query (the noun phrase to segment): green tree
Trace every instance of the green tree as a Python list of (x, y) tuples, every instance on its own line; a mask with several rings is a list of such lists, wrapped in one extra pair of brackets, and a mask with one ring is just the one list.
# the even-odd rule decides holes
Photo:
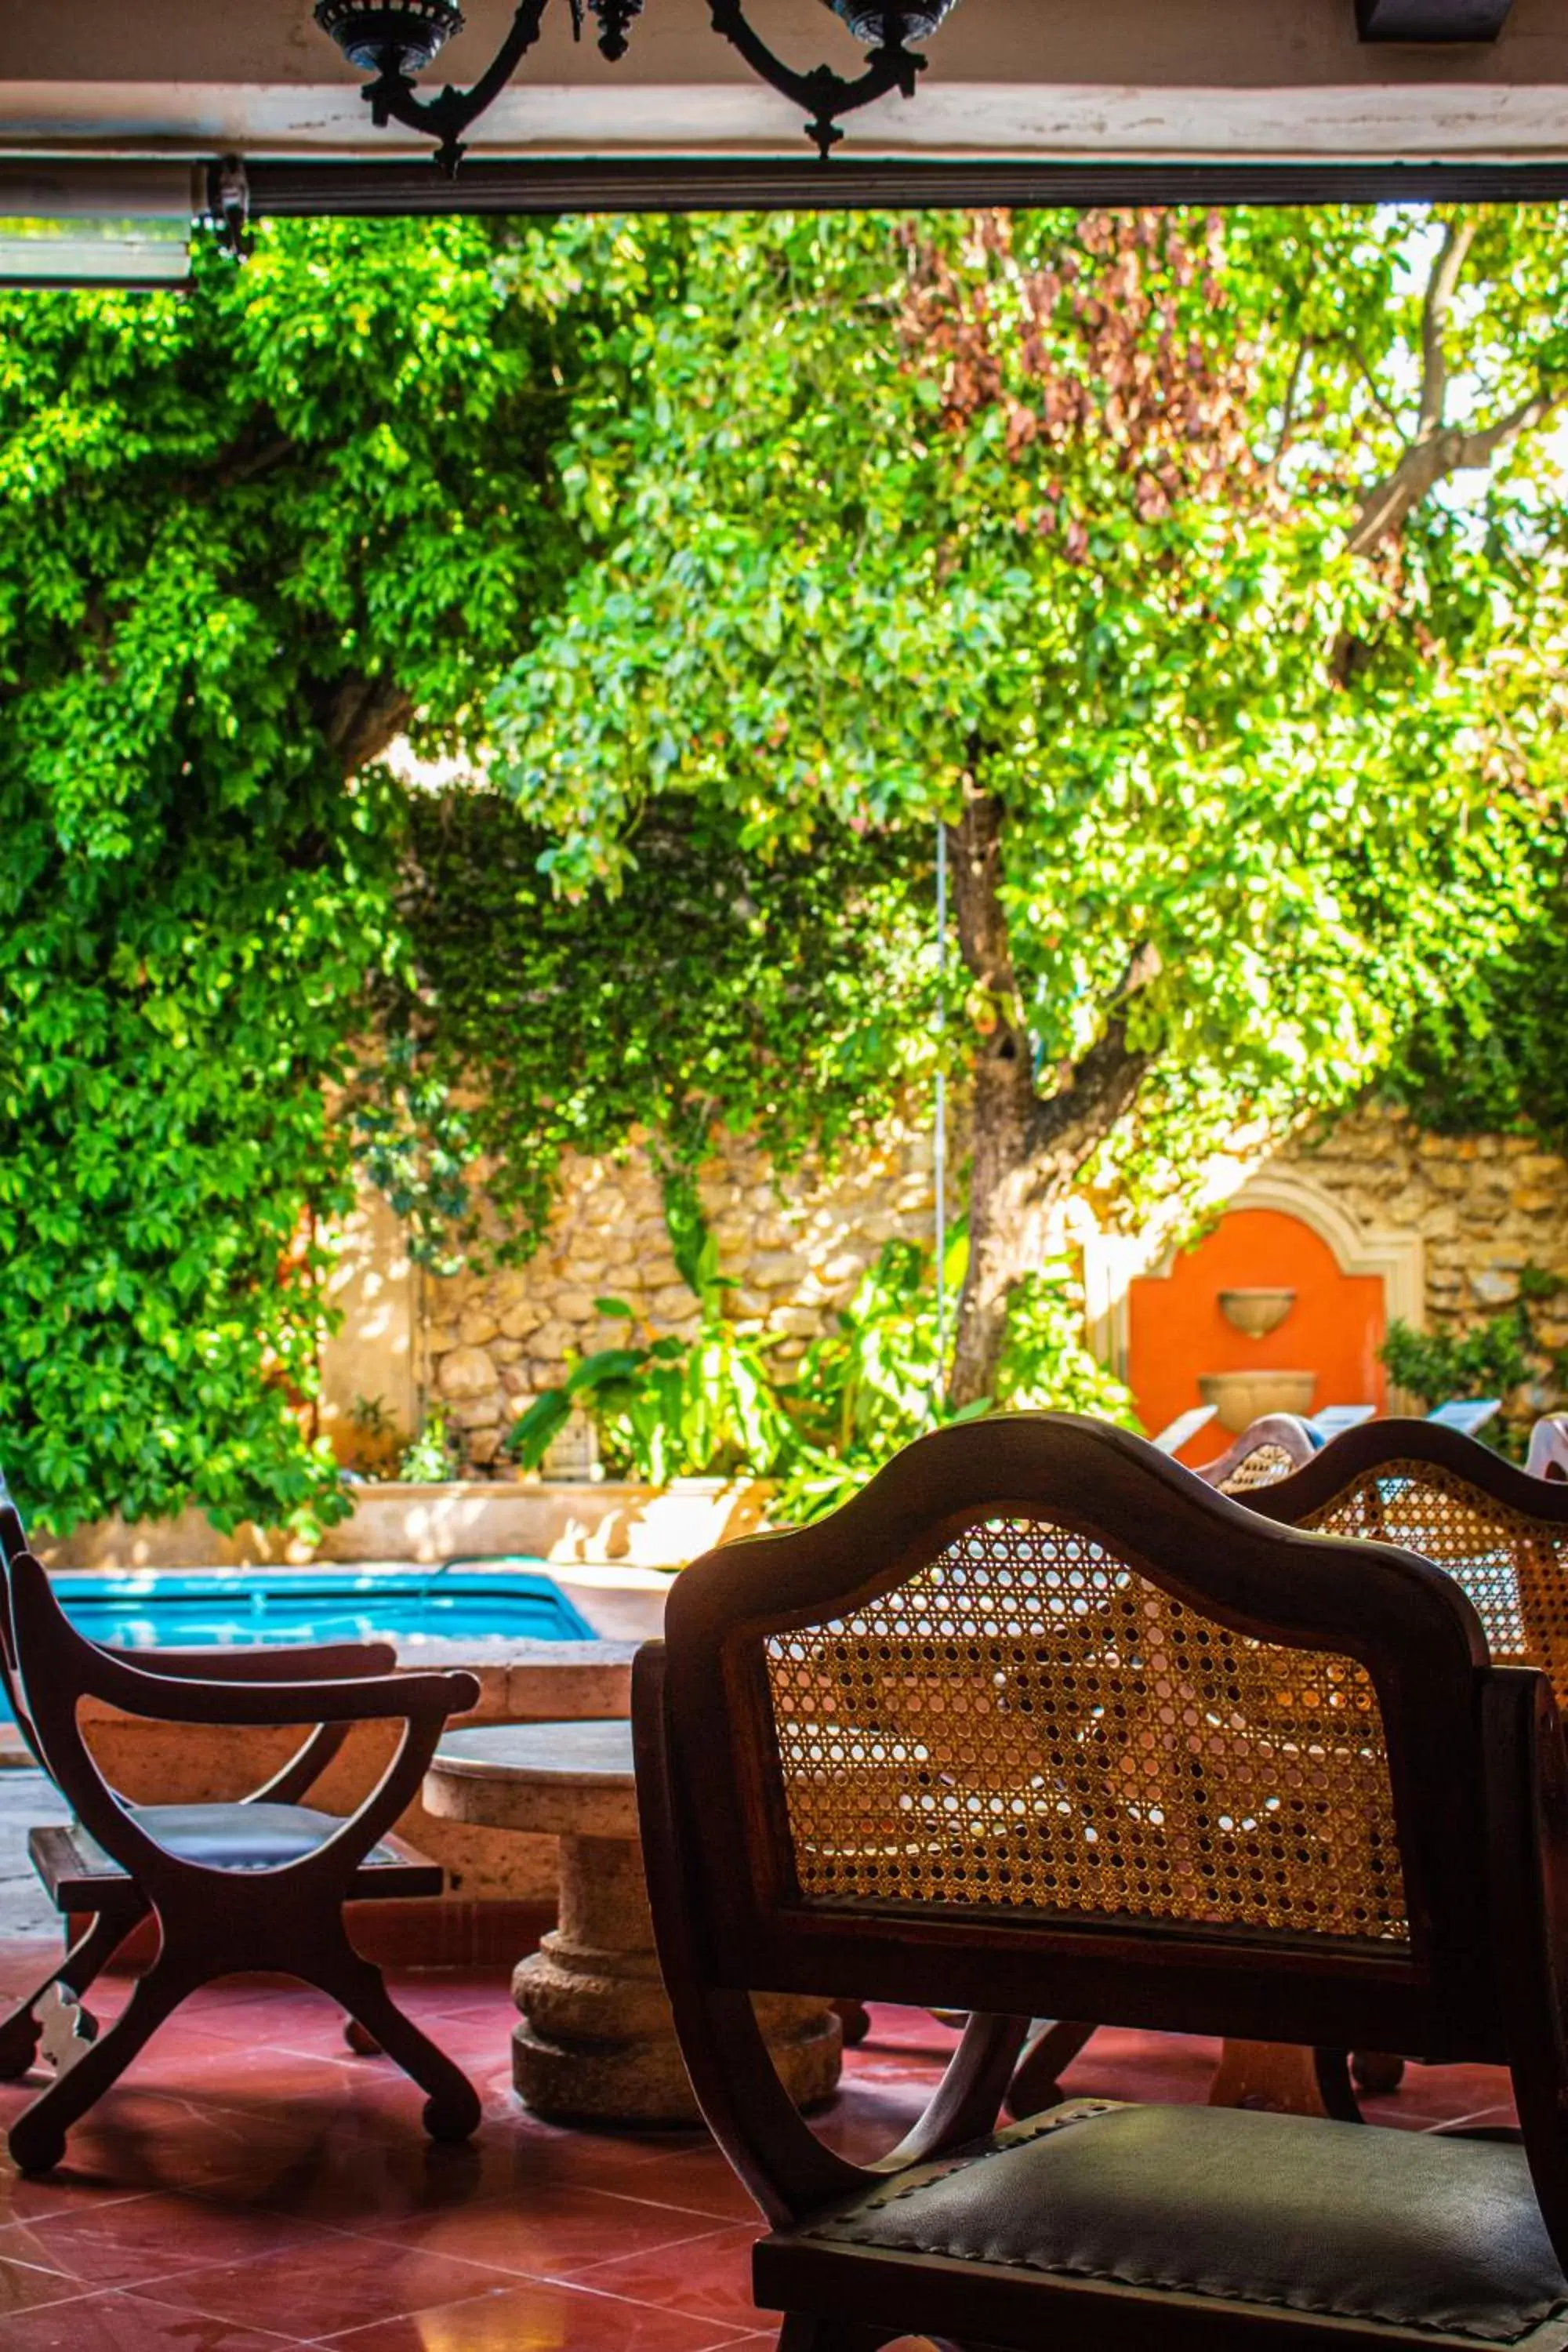
[(1562, 822), (1544, 823), (1534, 867), (1535, 890), (1510, 933), (1448, 1000), (1426, 1008), (1398, 1049), (1390, 1076), (1391, 1088), (1431, 1131), (1457, 1135), (1515, 1131), (1531, 1134), (1554, 1150), (1568, 1148), (1568, 1066), (1563, 1053), (1568, 1032), (1568, 907)]
[(521, 808), (559, 836), (548, 866), (567, 889), (624, 885), (649, 809), (680, 800), (729, 813), (748, 848), (828, 839), (843, 825), (947, 831), (966, 988), (950, 1031), (971, 1086), (970, 1251), (951, 1386), (956, 1404), (994, 1391), (1010, 1302), (1066, 1192), (1110, 1154), (1133, 1194), (1174, 1187), (1237, 1118), (1277, 1124), (1360, 1088), (1422, 1007), (1445, 1002), (1526, 919), (1539, 809), (1560, 797), (1563, 561), (1547, 426), (1568, 379), (1568, 212), (1555, 208), (1436, 213), (1346, 209), (722, 220), (659, 235), (679, 296), (623, 315), (609, 372), (574, 405), (566, 478), (595, 550), (497, 698), (494, 719)]
[(322, 1304), (317, 1226), (346, 1200), (348, 1144), (329, 1107), (364, 1011), (367, 975), (396, 961), (401, 798), (375, 761), (400, 730), (435, 750), (469, 730), (478, 696), (580, 543), (559, 521), (550, 447), (593, 315), (557, 231), (451, 222), (277, 228), (240, 272), (206, 252), (188, 295), (16, 294), (0, 299), (0, 1459), (21, 1495), (57, 1528), (107, 1508), (142, 1517), (199, 1502), (221, 1520), (341, 1507), (333, 1466), (307, 1437)]

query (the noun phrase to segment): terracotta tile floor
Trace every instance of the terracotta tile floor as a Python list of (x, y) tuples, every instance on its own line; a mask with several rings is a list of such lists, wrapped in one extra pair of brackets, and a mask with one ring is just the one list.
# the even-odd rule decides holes
[[(504, 1979), (437, 1971), (403, 1978), (399, 1995), (483, 2087), (486, 2122), (471, 2150), (430, 2149), (418, 2129), (419, 2097), (385, 2061), (351, 2057), (327, 2002), (288, 1985), (237, 1980), (197, 1997), (163, 2031), (126, 2081), (72, 2135), (68, 2168), (46, 2180), (24, 2182), (0, 2159), (0, 2345), (5, 2352), (272, 2352), (306, 2343), (363, 2352), (677, 2352), (772, 2340), (773, 2326), (750, 2303), (748, 2251), (757, 2225), (748, 2200), (712, 2147), (696, 2136), (642, 2137), (555, 2131), (525, 2116), (510, 2095), (508, 2036), (514, 2016)], [(917, 2110), (954, 2037), (922, 2012), (881, 2009), (821, 2128), (849, 2154), (884, 2148)], [(1213, 2043), (1103, 2031), (1068, 2076), (1068, 2088), (1167, 2101), (1201, 2098), (1215, 2055)], [(1376, 2118), (1417, 2127), (1461, 2116), (1507, 2119), (1507, 2082), (1494, 2069), (1413, 2070), (1402, 2093), (1372, 2107)], [(39, 1944), (0, 1945), (0, 1991), (17, 1989), (38, 1972)], [(26, 2085), (0, 2084), (0, 2129), (26, 2100)], [(124, 1990), (112, 1985), (95, 2005), (107, 2016)]]

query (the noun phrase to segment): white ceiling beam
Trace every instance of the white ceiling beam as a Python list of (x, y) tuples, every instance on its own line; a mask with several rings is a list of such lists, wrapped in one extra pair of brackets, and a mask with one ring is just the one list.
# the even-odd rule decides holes
[[(930, 46), (931, 69), (913, 102), (890, 98), (850, 121), (844, 152), (868, 157), (1259, 161), (1323, 159), (1539, 163), (1568, 159), (1568, 8), (1562, 0), (1516, 0), (1500, 38), (1489, 45), (1363, 40), (1353, 0), (963, 0)], [(243, 7), (197, 0), (71, 0), (68, 6), (0, 10), (0, 153), (397, 159), (428, 152), (417, 132), (370, 125), (353, 72), (312, 21), (310, 0), (252, 0)], [(474, 128), (472, 153), (496, 157), (795, 156), (805, 151), (797, 111), (759, 83), (709, 25), (706, 0), (647, 0), (626, 59), (614, 67), (568, 37), (566, 0), (557, 0), (541, 43), (496, 107)], [(826, 59), (852, 72), (858, 52), (819, 0), (752, 0), (755, 20), (779, 53), (804, 66)], [(431, 79), (469, 83), (483, 70), (510, 20), (510, 0), (468, 0), (469, 27), (446, 49)], [(1396, 0), (1442, 10), (1447, 0)]]

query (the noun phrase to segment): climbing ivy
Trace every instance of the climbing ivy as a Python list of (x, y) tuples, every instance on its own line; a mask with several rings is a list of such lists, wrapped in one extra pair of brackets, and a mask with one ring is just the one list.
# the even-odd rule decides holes
[(188, 294), (32, 292), (0, 297), (0, 1461), (30, 1512), (58, 1528), (109, 1509), (137, 1518), (199, 1503), (220, 1523), (337, 1513), (342, 1491), (310, 1421), (323, 1310), (321, 1227), (349, 1198), (348, 1139), (331, 1108), (364, 1015), (366, 974), (394, 969), (403, 950), (396, 897), (403, 796), (374, 761), (405, 725), (426, 751), (452, 743), (525, 617), (580, 544), (554, 518), (548, 452), (584, 316), (556, 232), (450, 223), (314, 225), (266, 231), (243, 271), (204, 251)]
[[(501, 1258), (525, 1255), (542, 1234), (564, 1151), (605, 1152), (642, 1138), (672, 1180), (708, 1155), (716, 1126), (756, 1137), (779, 1166), (870, 1129), (929, 1054), (931, 1000), (931, 842), (845, 833), (806, 852), (786, 846), (764, 857), (731, 816), (676, 801), (649, 817), (623, 891), (577, 901), (562, 897), (543, 871), (553, 836), (522, 816), (508, 795), (472, 787), (413, 797), (407, 814), (407, 864), (399, 906), (411, 952), (377, 987), (377, 1045), (362, 1067), (357, 1112), (367, 1165), (415, 1233), (419, 1252), (444, 1264), (486, 1239)], [(488, 1221), (482, 1231), (471, 1180), (482, 1169)]]
[(1453, 1135), (1524, 1131), (1562, 1150), (1568, 1143), (1568, 880), (1560, 821), (1545, 826), (1526, 904), (1464, 985), (1444, 1001), (1427, 1007), (1401, 1042), (1388, 1075), (1389, 1088), (1429, 1131)]

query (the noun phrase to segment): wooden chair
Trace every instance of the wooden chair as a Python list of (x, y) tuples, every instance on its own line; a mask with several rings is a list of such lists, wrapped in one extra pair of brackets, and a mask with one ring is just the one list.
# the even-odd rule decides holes
[[(1521, 1471), (1454, 1423), (1430, 1418), (1388, 1418), (1349, 1432), (1309, 1466), (1247, 1500), (1268, 1517), (1335, 1535), (1394, 1542), (1429, 1559), (1459, 1580), (1479, 1611), (1494, 1659), (1538, 1666), (1550, 1677), (1561, 1708), (1568, 1707), (1568, 1496), (1557, 1496), (1554, 1484)], [(1351, 2064), (1362, 2087), (1384, 2093), (1397, 2086), (1404, 2063), (1393, 2053), (1358, 2051)]]
[(1568, 1416), (1554, 1414), (1540, 1418), (1532, 1427), (1525, 1467), (1530, 1475), (1555, 1483), (1568, 1481)]
[[(73, 2040), (95, 2040), (98, 2022), (82, 2004), (83, 1995), (121, 1946), (149, 1915), (149, 1905), (133, 1881), (122, 1877), (105, 1886), (88, 1929), (0, 2023), (0, 2081), (26, 2075), (38, 2050), (41, 2028), (36, 2011), (51, 1992), (59, 1996)], [(396, 1650), (386, 1643), (344, 1643), (281, 1648), (123, 1650), (106, 1645), (109, 1654), (148, 1673), (229, 1681), (293, 1681), (302, 1675), (339, 1680), (390, 1674), (396, 1668)], [(12, 1666), (5, 1578), (11, 1561), (28, 1548), (21, 1517), (0, 1473), (0, 1685), (20, 1735), (40, 1770), (48, 1771), (37, 1744), (18, 1678)], [(245, 1801), (291, 1802), (302, 1798), (349, 1738), (350, 1724), (321, 1727), (306, 1750)], [(365, 2046), (350, 2025), (355, 2048)]]
[(1258, 1417), (1217, 1457), (1196, 1468), (1196, 1475), (1224, 1493), (1240, 1496), (1286, 1476), (1315, 1457), (1324, 1443), (1307, 1422), (1293, 1414), (1275, 1413)]
[[(390, 1832), (417, 1790), (447, 1718), (477, 1700), (478, 1681), (466, 1672), (397, 1674), (386, 1645), (332, 1645), (304, 1652), (122, 1653), (88, 1642), (67, 1621), (7, 1496), (0, 1505), (0, 1674), (23, 1738), (74, 1811), (71, 1824), (34, 1829), (28, 1852), (57, 1909), (91, 1923), (68, 1953), (0, 2029), (0, 2074), (25, 2074), (39, 2040), (33, 2009), (53, 1987), (72, 2009), (124, 1939), (150, 1911), (159, 1926), (159, 1950), (106, 2034), (80, 2010), (57, 2054), (68, 2063), (11, 2126), (7, 2145), (23, 2172), (47, 2170), (62, 2158), (68, 2130), (119, 2076), (173, 2009), (198, 1986), (227, 1974), (272, 1969), (304, 1979), (341, 2001), (360, 2031), (356, 2047), (384, 2049), (426, 2093), (425, 2126), (435, 2138), (467, 2138), (478, 2124), (480, 2102), (464, 2075), (393, 2003), (379, 1971), (353, 1948), (342, 1916), (345, 1902), (438, 1895), (444, 1873)], [(163, 1723), (315, 1727), (287, 1768), (240, 1802), (138, 1807), (121, 1798), (102, 1777), (80, 1732), (78, 1706), (88, 1696)], [(358, 1722), (402, 1720), (401, 1744), (379, 1782), (352, 1817), (339, 1818), (300, 1802)]]
[(1493, 1659), (1538, 1666), (1551, 1680), (1560, 1707), (1568, 1713), (1568, 1497), (1455, 1427), (1427, 1419), (1388, 1418), (1348, 1432), (1290, 1476), (1247, 1496), (1251, 1508), (1282, 1524), (1398, 1545), (1435, 1563), (1460, 1582), (1480, 1616)]
[[(1276, 1521), (1337, 1536), (1393, 1542), (1434, 1562), (1463, 1585), (1480, 1615), (1494, 1660), (1538, 1666), (1550, 1677), (1561, 1708), (1568, 1712), (1568, 1495), (1520, 1469), (1450, 1422), (1391, 1417), (1349, 1429), (1284, 1479), (1264, 1481), (1244, 1494), (1249, 1507)], [(1094, 2028), (1063, 2021), (1041, 2032), (1018, 2070), (1011, 2098), (1016, 2112), (1026, 2114), (1049, 2102), (1060, 2074), (1081, 2050)], [(1397, 2087), (1405, 2063), (1398, 2054), (1365, 2050), (1352, 2057), (1352, 2074), (1363, 2089), (1385, 2094)]]
[[(1273, 1527), (1116, 1429), (1064, 1416), (1004, 1416), (941, 1429), (907, 1449), (856, 1500), (813, 1528), (741, 1541), (689, 1567), (670, 1594), (665, 1640), (639, 1654), (633, 1685), (639, 1796), (656, 1937), (685, 2055), (710, 2126), (773, 2225), (754, 2254), (758, 2304), (785, 2313), (783, 2352), (863, 2352), (906, 2333), (1028, 2352), (1218, 2352), (1368, 2343), (1433, 2347), (1568, 2347), (1568, 2038), (1554, 1975), (1568, 1916), (1568, 1770), (1550, 1684), (1533, 1669), (1494, 1665), (1464, 1590), (1422, 1559)], [(995, 2110), (1040, 1997), (1132, 2026), (1338, 2046), (1411, 2047), (1512, 2069), (1523, 2147), (1243, 2111), (1076, 2100), (996, 2133)], [(854, 2163), (817, 2141), (773, 2074), (748, 1996), (828, 1981), (868, 1998), (967, 2010), (972, 2022), (924, 2117), (879, 2165)], [(829, 1642), (869, 1708), (913, 1660), (942, 1687), (945, 1733), (967, 1726), (969, 1769), (866, 1773), (854, 1698), (830, 1705), (817, 1659)], [(1377, 1798), (1321, 1839), (1347, 1746), (1375, 1769)], [(1298, 1693), (1295, 1743), (1279, 1741), (1280, 1695)], [(1129, 1781), (1183, 1802), (1128, 1801)], [(1251, 1809), (1236, 1812), (1236, 1788), (1252, 1769)]]

